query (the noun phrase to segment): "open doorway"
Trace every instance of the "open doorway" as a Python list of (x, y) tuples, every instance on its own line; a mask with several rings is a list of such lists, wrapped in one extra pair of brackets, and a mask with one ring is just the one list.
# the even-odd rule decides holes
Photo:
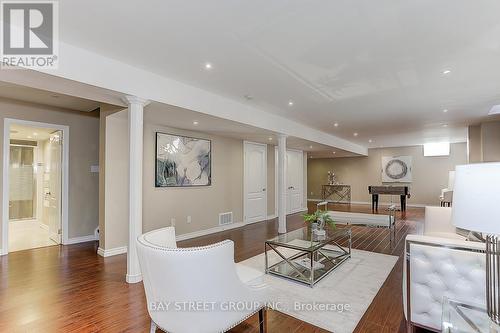
[[(62, 126), (21, 121), (10, 119), (6, 120), (4, 138), (8, 140), (4, 145), (4, 191), (3, 244), (8, 244), (8, 252), (58, 245), (62, 243), (64, 229), (63, 212), (65, 205), (64, 186), (65, 164), (65, 132)], [(7, 210), (4, 209), (8, 200)]]

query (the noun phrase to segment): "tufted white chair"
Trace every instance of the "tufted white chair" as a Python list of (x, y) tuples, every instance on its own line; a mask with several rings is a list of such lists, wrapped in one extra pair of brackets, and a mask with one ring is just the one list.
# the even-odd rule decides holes
[[(147, 301), (149, 314), (151, 318), (151, 332), (155, 332), (157, 327), (166, 332), (176, 333), (180, 332), (185, 333), (224, 332), (237, 325), (259, 311), (260, 329), (262, 333), (265, 323), (266, 287), (262, 285), (252, 285), (242, 282), (234, 262), (234, 243), (229, 240), (203, 247), (187, 248), (177, 248), (175, 240), (175, 230), (172, 226), (143, 234), (137, 240), (137, 249)], [(256, 277), (255, 272), (244, 271), (245, 276)]]
[(404, 311), (408, 326), (408, 332), (412, 332), (414, 325), (436, 331), (441, 331), (442, 304), (443, 297), (480, 304), (484, 304), (486, 299), (485, 284), (485, 243), (466, 241), (464, 237), (454, 234), (455, 227), (451, 223), (451, 209), (447, 207), (426, 207), (424, 235), (408, 235), (406, 239), (405, 251), (406, 257), (403, 270), (403, 295)]

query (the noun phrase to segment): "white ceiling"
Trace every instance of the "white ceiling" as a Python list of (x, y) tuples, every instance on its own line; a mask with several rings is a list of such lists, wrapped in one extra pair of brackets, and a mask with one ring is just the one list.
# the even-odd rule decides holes
[[(202, 132), (214, 135), (275, 145), (277, 144), (277, 133), (237, 122), (157, 102), (152, 102), (145, 107), (145, 120), (158, 125)], [(69, 110), (88, 111), (94, 110), (104, 103), (58, 93), (0, 81), (0, 98), (5, 98), (51, 106)], [(357, 156), (357, 154), (306, 140), (293, 136), (287, 138), (287, 148), (298, 149), (309, 152), (313, 152), (317, 155), (338, 157), (345, 156)], [(21, 140), (47, 140), (55, 130), (12, 124), (10, 130), (10, 138)], [(119, 112), (118, 116), (126, 118), (127, 112)], [(192, 124), (196, 121), (197, 125)]]
[[(163, 126), (195, 131), (219, 136), (268, 144), (273, 145), (277, 145), (278, 139), (277, 133), (240, 123), (176, 107), (154, 102), (145, 107), (144, 121), (146, 122)], [(293, 149), (298, 149), (320, 156), (338, 157), (347, 156), (359, 156), (350, 152), (309, 141), (296, 137), (287, 137), (287, 147)], [(126, 112), (120, 112), (119, 116), (126, 117)]]
[[(453, 142), (465, 140), (465, 125), (484, 119), (492, 105), (500, 103), (500, 27), (500, 2), (496, 0), (443, 0), (438, 2), (429, 0), (349, 0), (339, 1), (259, 0), (249, 1), (221, 0), (216, 2), (203, 0), (152, 0), (141, 2), (129, 0), (74, 0), (60, 3), (60, 37), (66, 42), (141, 68), (244, 102), (369, 147), (418, 144), (423, 142), (449, 140)], [(203, 68), (206, 61), (214, 66), (209, 72)], [(254, 99), (246, 100), (243, 95), (251, 95)], [(294, 106), (288, 106), (289, 99), (294, 101)]]
[(10, 125), (10, 139), (19, 140), (28, 140), (36, 141), (40, 140), (41, 141), (49, 139), (51, 134), (56, 131), (55, 129), (41, 128), (34, 127), (15, 124)]
[[(16, 99), (48, 105), (81, 111), (91, 111), (100, 105), (125, 106), (124, 97), (126, 94), (78, 81), (54, 76), (54, 70), (49, 73), (45, 73), (30, 69), (24, 69), (22, 70), (2, 70), (0, 77), (0, 95), (7, 98)], [(80, 68), (81, 64), (77, 61), (72, 61), (76, 68)], [(57, 101), (53, 99), (54, 94), (61, 98)], [(83, 71), (88, 71), (85, 67)]]
[(90, 112), (98, 108), (102, 103), (91, 100), (76, 97), (29, 87), (0, 81), (0, 98), (5, 98), (19, 100), (25, 102), (35, 103), (60, 108), (72, 110)]

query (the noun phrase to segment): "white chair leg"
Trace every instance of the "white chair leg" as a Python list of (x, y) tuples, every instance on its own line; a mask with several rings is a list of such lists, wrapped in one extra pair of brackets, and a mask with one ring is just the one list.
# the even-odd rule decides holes
[(151, 320), (150, 333), (156, 333), (157, 326), (156, 323), (155, 324), (153, 320)]

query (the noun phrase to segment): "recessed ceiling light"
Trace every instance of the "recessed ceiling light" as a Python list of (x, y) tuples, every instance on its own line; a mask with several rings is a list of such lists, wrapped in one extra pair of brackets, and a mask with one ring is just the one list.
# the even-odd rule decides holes
[(198, 121), (193, 121), (193, 125), (197, 126), (199, 123)]
[(212, 64), (210, 63), (205, 63), (205, 66), (204, 66), (206, 70), (208, 70), (212, 69)]
[(448, 109), (443, 109), (443, 112), (446, 113), (448, 112)]
[(34, 131), (33, 136), (37, 136), (38, 134), (39, 133), (35, 132)]
[(448, 124), (443, 124), (442, 127), (446, 128), (447, 126), (448, 128)]
[(33, 138), (31, 136), (27, 136), (28, 140), (29, 139)]
[(451, 70), (447, 69), (445, 70), (443, 70), (442, 74), (446, 75), (451, 73)]
[(338, 127), (339, 125), (336, 121), (334, 124), (334, 127)]
[(271, 137), (269, 137), (268, 140), (271, 141), (274, 139)]
[(355, 132), (352, 134), (356, 137), (359, 135), (357, 134), (359, 133)]
[(493, 115), (500, 114), (500, 105), (494, 105), (490, 110), (488, 114), (489, 115)]
[(336, 152), (334, 151), (331, 153), (336, 154)]
[(369, 139), (368, 142), (371, 143), (374, 141), (371, 139)]
[(311, 149), (313, 149), (313, 146), (311, 145), (308, 147)]
[(294, 104), (294, 102), (290, 100), (288, 103), (289, 106), (293, 106)]

